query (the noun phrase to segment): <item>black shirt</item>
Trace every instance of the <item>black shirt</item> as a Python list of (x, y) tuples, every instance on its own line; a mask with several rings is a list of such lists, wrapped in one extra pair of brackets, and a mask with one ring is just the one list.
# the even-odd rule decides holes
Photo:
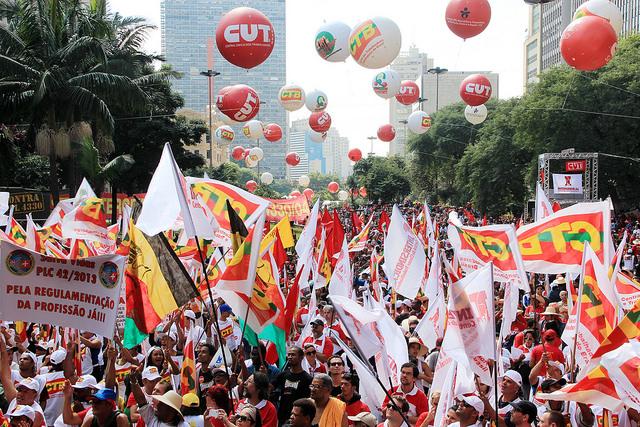
[(279, 374), (273, 383), (274, 389), (270, 400), (278, 407), (278, 415), (279, 423), (283, 424), (289, 419), (294, 401), (301, 398), (305, 398), (310, 396), (310, 386), (312, 381), (312, 377), (308, 373), (304, 371), (300, 373), (293, 373), (288, 369)]

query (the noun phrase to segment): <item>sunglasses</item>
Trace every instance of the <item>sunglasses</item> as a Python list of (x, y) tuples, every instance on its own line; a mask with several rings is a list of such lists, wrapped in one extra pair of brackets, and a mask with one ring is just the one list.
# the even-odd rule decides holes
[(344, 364), (340, 362), (333, 362), (335, 363), (330, 363), (329, 367), (330, 366), (332, 367), (337, 366), (344, 366)]
[(249, 417), (248, 417), (244, 415), (239, 415), (236, 417), (237, 421), (246, 422), (244, 421), (254, 422), (254, 420)]
[(389, 403), (386, 406), (387, 409), (390, 409), (395, 411), (396, 409), (396, 408), (393, 404)]

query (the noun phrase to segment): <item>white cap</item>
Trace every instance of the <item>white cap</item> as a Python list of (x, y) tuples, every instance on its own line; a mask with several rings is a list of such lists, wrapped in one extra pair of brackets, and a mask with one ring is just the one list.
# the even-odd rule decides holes
[(479, 414), (483, 414), (484, 412), (484, 404), (482, 400), (478, 397), (475, 395), (461, 395), (459, 397), (474, 408)]
[(504, 377), (506, 377), (518, 384), (520, 386), (522, 386), (522, 378), (521, 374), (516, 371), (512, 370), (507, 370), (504, 374), (503, 378)]
[(20, 388), (21, 387), (25, 387), (35, 391), (38, 391), (40, 388), (40, 383), (36, 380), (33, 378), (28, 377), (23, 379), (16, 385), (16, 389)]
[(195, 313), (192, 310), (188, 309), (184, 311), (184, 317), (187, 318), (194, 320), (196, 319)]
[(50, 356), (50, 360), (52, 364), (58, 364), (62, 363), (65, 359), (67, 355), (67, 351), (65, 349), (61, 348), (53, 352)]
[(6, 414), (7, 416), (12, 417), (26, 416), (27, 417), (32, 421), (34, 421), (35, 417), (35, 413), (34, 409), (30, 406), (26, 405), (16, 405), (14, 409), (10, 412)]
[(158, 371), (157, 367), (153, 366), (149, 366), (143, 370), (142, 374), (142, 378), (151, 381), (153, 381), (161, 378), (161, 376)]
[(88, 388), (97, 389), (97, 382), (95, 378), (91, 375), (85, 375), (78, 378), (75, 384), (72, 385), (73, 388), (79, 389)]

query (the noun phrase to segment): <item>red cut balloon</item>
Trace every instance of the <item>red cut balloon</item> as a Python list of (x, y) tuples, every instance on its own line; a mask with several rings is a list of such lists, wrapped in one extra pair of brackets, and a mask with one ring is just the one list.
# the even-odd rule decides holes
[(414, 81), (408, 80), (403, 80), (401, 84), (399, 92), (395, 97), (398, 102), (404, 105), (410, 105), (417, 102), (420, 97), (420, 90), (418, 86)]
[(606, 65), (613, 58), (617, 43), (617, 36), (615, 30), (606, 19), (596, 16), (585, 16), (571, 22), (562, 35), (560, 43), (560, 49), (563, 57), (567, 64), (578, 70), (585, 71), (594, 71)]
[(299, 197), (301, 195), (300, 191), (296, 190), (292, 190), (290, 193), (290, 196), (295, 197)]
[(274, 123), (270, 123), (264, 126), (264, 136), (267, 141), (271, 142), (275, 142), (279, 141), (282, 137), (283, 132), (281, 127), (277, 124)]
[(360, 187), (359, 192), (360, 196), (364, 198), (367, 196), (367, 191), (365, 187)]
[(389, 142), (393, 140), (395, 138), (396, 132), (395, 127), (390, 124), (386, 124), (379, 127), (377, 133), (378, 139), (384, 142)]
[(492, 84), (486, 76), (479, 74), (473, 74), (463, 80), (460, 86), (460, 96), (465, 103), (471, 106), (477, 106), (485, 104), (491, 97), (492, 91)]
[(337, 193), (339, 190), (339, 185), (337, 182), (333, 181), (327, 185), (327, 188), (330, 193)]
[(246, 85), (239, 84), (229, 87), (225, 87), (219, 91), (216, 101), (216, 105), (220, 111), (232, 119), (238, 122), (245, 122), (253, 118), (258, 114), (260, 106), (260, 100), (256, 91), (252, 88)]
[(488, 0), (450, 0), (445, 13), (445, 18), (447, 25), (452, 32), (463, 39), (471, 38), (483, 32), (489, 24), (491, 17), (491, 7)]
[(275, 44), (275, 32), (273, 26), (267, 17), (258, 10), (246, 7), (238, 7), (225, 14), (219, 22), (216, 31), (216, 45), (222, 56), (231, 63), (242, 68), (250, 69), (262, 63), (270, 56)]
[(361, 150), (357, 148), (352, 148), (354, 149), (350, 149), (348, 153), (348, 157), (351, 161), (356, 162), (357, 162), (362, 159), (362, 154)]
[(258, 187), (258, 185), (256, 181), (252, 180), (248, 180), (245, 185), (246, 189), (250, 192), (253, 193)]
[(316, 132), (322, 133), (328, 131), (331, 125), (331, 116), (325, 111), (321, 111), (319, 112), (315, 112), (310, 115), (309, 120), (309, 127)]
[(290, 166), (297, 166), (300, 162), (300, 156), (295, 152), (290, 152), (286, 155), (285, 159), (286, 163)]
[(234, 160), (239, 161), (245, 158), (245, 149), (241, 146), (235, 146), (232, 150), (232, 157)]
[(314, 195), (314, 191), (312, 189), (308, 188), (307, 188), (303, 190), (303, 194), (306, 196), (307, 200), (311, 200), (312, 199)]

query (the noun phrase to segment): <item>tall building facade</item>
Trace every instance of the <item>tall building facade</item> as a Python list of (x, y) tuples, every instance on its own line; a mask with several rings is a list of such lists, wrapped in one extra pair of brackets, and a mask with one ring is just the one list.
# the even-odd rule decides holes
[[(261, 100), (260, 112), (257, 118), (264, 123), (277, 123), (283, 128), (283, 140), (277, 143), (270, 143), (263, 140), (259, 144), (266, 156), (260, 163), (260, 171), (270, 171), (275, 177), (282, 178), (286, 176), (286, 171), (284, 159), (287, 147), (288, 116), (277, 100), (278, 91), (286, 82), (286, 55), (285, 0), (255, 0), (251, 5), (266, 15), (274, 26), (275, 34), (275, 46), (269, 58), (262, 64), (250, 70), (243, 69), (231, 64), (225, 60), (214, 46), (216, 26), (224, 14), (234, 8), (247, 5), (247, 1), (237, 0), (161, 0), (161, 38), (162, 54), (175, 71), (182, 73), (182, 78), (172, 81), (173, 88), (185, 99), (185, 108), (206, 112), (209, 107), (208, 85), (207, 77), (198, 74), (210, 68), (220, 73), (213, 81), (213, 101), (222, 87), (238, 84), (247, 84), (257, 91)], [(248, 147), (256, 146), (258, 142), (247, 140), (244, 136), (240, 125), (233, 125), (236, 136), (233, 144)]]
[[(560, 0), (546, 4), (529, 6), (528, 35), (524, 44), (524, 74), (525, 90), (533, 83), (537, 82), (539, 74), (554, 66), (564, 63), (560, 50), (560, 41), (563, 31), (570, 23), (577, 8), (588, 0)], [(620, 9), (623, 19), (623, 23), (620, 38), (640, 31), (640, 0), (610, 0)]]
[[(427, 70), (433, 67), (433, 59), (429, 58), (426, 53), (420, 52), (417, 47), (411, 46), (408, 51), (402, 52), (397, 57), (392, 63), (390, 67), (400, 75), (401, 80), (409, 80), (416, 81), (419, 87), (422, 86), (421, 76), (427, 75)], [(395, 155), (404, 156), (406, 152), (406, 145), (408, 138), (406, 126), (401, 123), (406, 120), (413, 110), (413, 105), (406, 106), (397, 102), (395, 98), (392, 98), (389, 103), (389, 123), (393, 125), (396, 129), (396, 138), (390, 143), (389, 150), (389, 155)]]

